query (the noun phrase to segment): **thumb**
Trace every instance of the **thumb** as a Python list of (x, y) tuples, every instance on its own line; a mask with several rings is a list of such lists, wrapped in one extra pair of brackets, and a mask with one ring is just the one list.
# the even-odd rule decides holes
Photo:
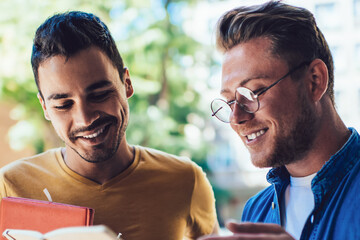
[(227, 229), (229, 229), (231, 232), (236, 233), (239, 225), (240, 225), (240, 223), (233, 219), (229, 219), (231, 220), (226, 221), (225, 225)]
[(265, 223), (256, 223), (246, 222), (238, 223), (231, 221), (226, 224), (226, 226), (231, 232), (236, 233), (261, 233), (259, 232), (266, 233), (280, 233), (284, 232), (284, 230), (281, 226), (277, 224)]

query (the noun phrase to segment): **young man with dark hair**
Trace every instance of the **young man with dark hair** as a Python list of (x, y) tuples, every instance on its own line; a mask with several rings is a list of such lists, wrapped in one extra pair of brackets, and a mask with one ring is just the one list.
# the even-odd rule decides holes
[(206, 237), (201, 239), (360, 239), (360, 201), (359, 197), (360, 181), (360, 137), (355, 129), (346, 127), (336, 111), (334, 104), (334, 87), (333, 61), (329, 48), (323, 35), (317, 26), (314, 17), (308, 10), (288, 5), (279, 1), (271, 1), (262, 5), (236, 8), (224, 14), (219, 20), (217, 30), (217, 46), (224, 54), (221, 93), (225, 99), (215, 99), (211, 105), (213, 116), (229, 124), (240, 137), (250, 152), (252, 163), (258, 167), (272, 167), (266, 178), (271, 185), (250, 199), (245, 206), (241, 224), (229, 223), (228, 227), (235, 235), (226, 237)]
[(43, 188), (47, 188), (51, 194), (53, 201), (58, 202), (95, 208), (94, 224), (105, 224), (115, 231), (122, 233), (125, 239), (193, 239), (216, 230), (217, 225), (213, 192), (205, 175), (199, 167), (188, 159), (143, 147), (128, 145), (125, 134), (129, 119), (128, 99), (134, 93), (128, 69), (125, 68), (121, 57), (107, 27), (99, 18), (92, 14), (74, 11), (55, 15), (44, 22), (38, 29), (35, 36), (31, 60), (36, 83), (39, 91), (38, 97), (44, 112), (45, 118), (51, 122), (60, 138), (64, 141), (66, 147), (49, 150), (41, 154), (14, 162), (0, 170), (1, 181), (0, 188), (1, 197), (12, 196), (44, 200)]

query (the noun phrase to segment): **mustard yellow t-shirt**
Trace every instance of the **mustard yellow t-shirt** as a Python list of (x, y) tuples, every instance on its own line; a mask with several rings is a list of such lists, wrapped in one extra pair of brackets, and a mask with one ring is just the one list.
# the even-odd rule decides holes
[(131, 240), (179, 240), (185, 238), (194, 239), (202, 235), (211, 233), (216, 221), (215, 202), (211, 186), (201, 168), (188, 159), (179, 157), (152, 149), (136, 146), (134, 161), (130, 167), (114, 178), (102, 185), (85, 178), (68, 168), (64, 162), (59, 148), (50, 150), (32, 157), (16, 161), (0, 169), (0, 191), (1, 197), (11, 196), (47, 200), (43, 191), (44, 187), (48, 189), (54, 202), (57, 202), (90, 207), (95, 209), (94, 225), (105, 224), (115, 231), (123, 234), (124, 239)]

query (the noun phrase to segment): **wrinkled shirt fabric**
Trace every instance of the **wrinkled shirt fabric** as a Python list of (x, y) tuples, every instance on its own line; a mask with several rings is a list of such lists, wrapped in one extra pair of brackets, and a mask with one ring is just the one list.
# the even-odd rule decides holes
[[(315, 207), (307, 219), (303, 228), (300, 239), (360, 239), (360, 136), (354, 128), (349, 128), (351, 135), (342, 148), (334, 155), (329, 159), (317, 174), (312, 181), (312, 190), (314, 194)], [(282, 224), (280, 211), (284, 200), (284, 193), (289, 183), (290, 176), (285, 167), (272, 168), (267, 175), (267, 180), (271, 185), (254, 196), (246, 203), (242, 217), (242, 221), (247, 222), (257, 222)]]

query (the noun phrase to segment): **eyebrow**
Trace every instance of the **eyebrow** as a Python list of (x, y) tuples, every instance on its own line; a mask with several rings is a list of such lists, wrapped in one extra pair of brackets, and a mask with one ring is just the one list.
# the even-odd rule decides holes
[[(241, 87), (242, 87), (248, 83), (249, 82), (253, 80), (264, 79), (266, 79), (271, 78), (269, 76), (265, 75), (258, 75), (260, 76), (252, 77), (248, 78), (240, 82), (236, 88)], [(228, 89), (222, 89), (220, 92), (221, 95), (225, 93), (233, 92)]]
[(104, 80), (97, 82), (89, 86), (85, 89), (86, 92), (90, 92), (97, 89), (105, 87), (112, 85), (112, 82), (111, 82), (107, 80)]
[[(97, 89), (109, 86), (112, 84), (110, 81), (106, 80), (102, 80), (102, 81), (97, 82), (87, 87), (85, 90), (87, 93)], [(67, 98), (69, 97), (69, 94), (63, 93), (54, 93), (56, 94), (52, 94), (49, 96), (47, 98), (48, 102), (50, 100), (55, 100)]]
[(66, 94), (51, 94), (51, 95), (47, 97), (48, 102), (50, 100), (56, 100), (66, 98), (70, 95)]

